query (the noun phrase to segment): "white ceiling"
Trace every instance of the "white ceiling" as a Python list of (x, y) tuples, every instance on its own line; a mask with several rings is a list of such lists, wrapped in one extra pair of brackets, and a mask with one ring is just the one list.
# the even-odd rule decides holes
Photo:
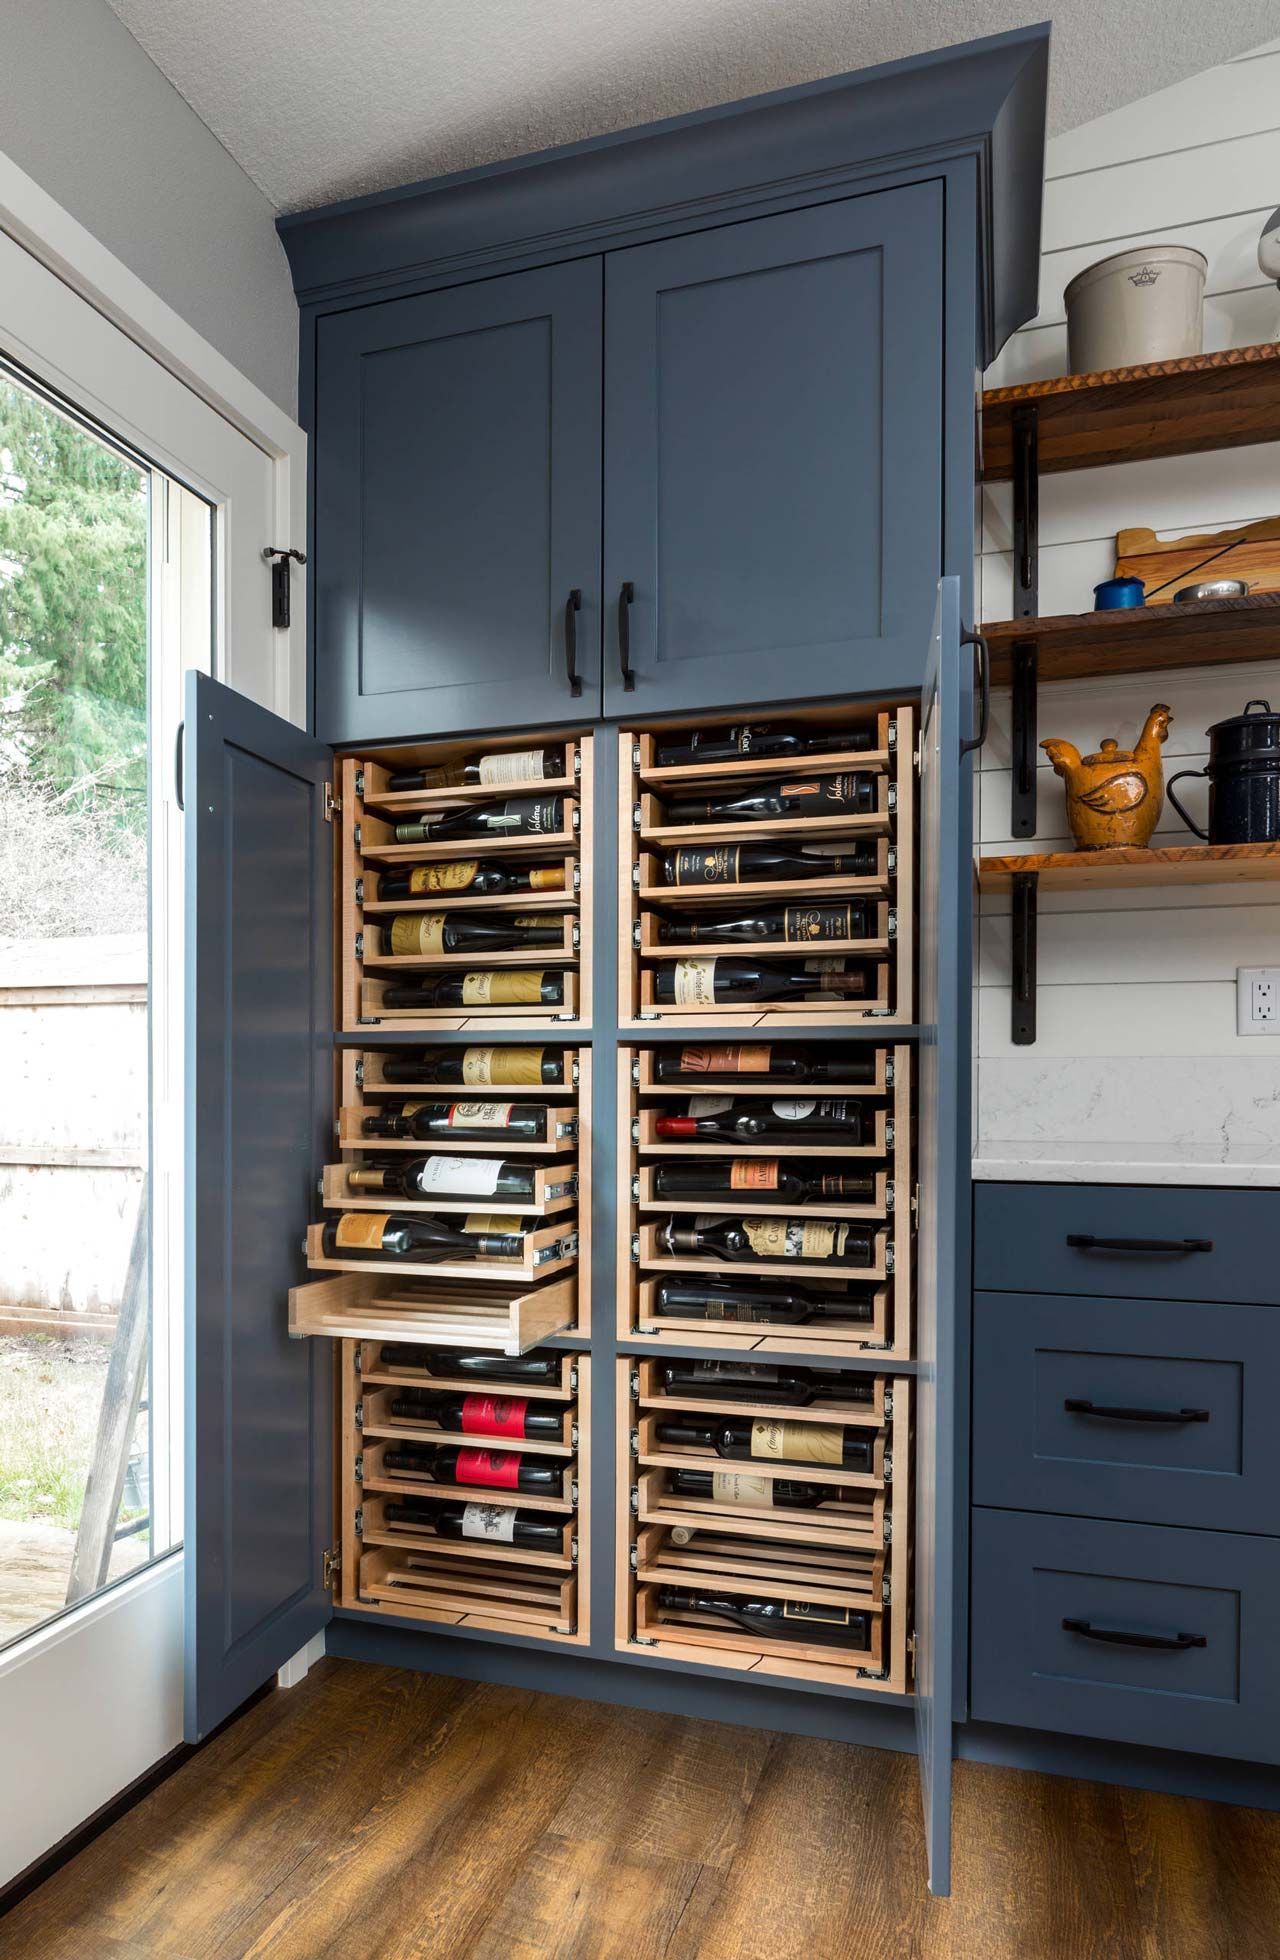
[[(222, 0), (111, 0), (114, 10), (163, 72), (279, 210), (299, 209), (856, 68), (1035, 21), (1042, 10), (1001, 0), (620, 0)], [(1260, 44), (1276, 33), (1275, 0), (1056, 0), (1050, 129), (1067, 129)]]

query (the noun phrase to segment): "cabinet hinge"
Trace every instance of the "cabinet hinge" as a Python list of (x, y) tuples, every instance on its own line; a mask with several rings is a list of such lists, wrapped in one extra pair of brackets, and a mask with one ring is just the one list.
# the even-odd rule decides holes
[(341, 813), (342, 807), (341, 799), (336, 797), (331, 783), (325, 782), (323, 790), (323, 815), (326, 822), (332, 823), (335, 813)]
[(325, 1590), (334, 1591), (336, 1577), (341, 1568), (341, 1558), (339, 1548), (336, 1546), (325, 1549), (322, 1556), (322, 1584)]

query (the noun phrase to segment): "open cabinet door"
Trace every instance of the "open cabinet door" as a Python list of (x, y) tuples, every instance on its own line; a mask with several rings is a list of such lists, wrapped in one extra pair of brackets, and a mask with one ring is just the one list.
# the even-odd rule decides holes
[(962, 1070), (969, 1067), (960, 987), (968, 985), (968, 823), (962, 820), (962, 685), (958, 579), (941, 579), (921, 705), (919, 958), (921, 1038), (918, 1139), (919, 1207), (917, 1301), (918, 1378), (916, 1455), (915, 1626), (916, 1727), (931, 1891), (944, 1895), (950, 1888), (954, 1512), (955, 1327), (962, 1246), (958, 1198), (961, 1149), (968, 1150), (967, 1099), (962, 1093)]
[(188, 675), (185, 728), (186, 893), (186, 1318), (185, 1733), (194, 1742), (225, 1718), (323, 1625), (332, 1611), (322, 1569), (333, 1521), (330, 1343), (288, 1339), (285, 1307), (311, 1211), (311, 1191), (332, 1115), (332, 830), (324, 812), (332, 755), (308, 735), (200, 673)]

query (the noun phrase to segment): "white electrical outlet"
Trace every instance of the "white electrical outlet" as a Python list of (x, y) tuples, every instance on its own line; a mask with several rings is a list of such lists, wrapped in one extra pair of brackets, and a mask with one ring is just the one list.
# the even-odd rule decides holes
[(1239, 1035), (1280, 1035), (1280, 967), (1237, 968), (1237, 1031)]

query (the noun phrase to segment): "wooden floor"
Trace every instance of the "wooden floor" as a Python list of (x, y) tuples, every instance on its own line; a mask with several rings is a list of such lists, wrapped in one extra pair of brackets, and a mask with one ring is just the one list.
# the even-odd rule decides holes
[(962, 1764), (957, 1771), (955, 1897), (928, 1899), (912, 1758), (326, 1660), (295, 1690), (268, 1696), (0, 1923), (2, 1960), (452, 1960), (1013, 1960), (1271, 1960), (1280, 1954), (1280, 1816)]

